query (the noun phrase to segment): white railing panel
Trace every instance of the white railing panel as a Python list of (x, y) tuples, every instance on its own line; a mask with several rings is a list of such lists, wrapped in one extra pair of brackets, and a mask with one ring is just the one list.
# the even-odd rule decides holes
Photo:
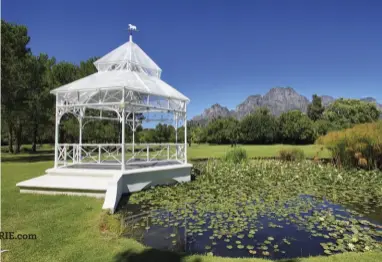
[[(58, 162), (59, 166), (66, 166), (80, 163), (93, 164), (108, 164), (113, 165), (122, 163), (122, 144), (58, 144)], [(137, 161), (155, 162), (160, 161), (176, 160), (183, 163), (185, 162), (184, 145), (183, 143), (139, 143), (134, 145), (134, 151), (133, 146), (130, 142), (130, 144), (125, 144), (125, 164), (131, 164)]]

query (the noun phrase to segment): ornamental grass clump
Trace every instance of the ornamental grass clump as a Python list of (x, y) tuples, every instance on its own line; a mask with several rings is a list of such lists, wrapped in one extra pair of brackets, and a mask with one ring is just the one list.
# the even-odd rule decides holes
[(368, 169), (372, 169), (377, 168), (382, 169), (382, 121), (377, 122), (357, 125), (351, 128), (340, 131), (331, 132), (326, 135), (319, 138), (315, 143), (324, 145), (331, 151), (333, 159), (338, 166), (347, 167), (358, 167)]
[(235, 164), (246, 162), (248, 159), (247, 153), (245, 149), (239, 147), (235, 147), (227, 152), (225, 156), (225, 161), (234, 163)]
[(305, 159), (305, 155), (303, 150), (296, 148), (292, 149), (283, 149), (279, 151), (279, 156), (281, 160), (286, 161), (301, 161)]

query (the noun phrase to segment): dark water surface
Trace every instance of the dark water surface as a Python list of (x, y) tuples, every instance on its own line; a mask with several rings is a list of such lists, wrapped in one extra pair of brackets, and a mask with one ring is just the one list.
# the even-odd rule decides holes
[[(335, 243), (336, 239), (328, 236), (336, 232), (322, 228), (316, 223), (307, 224), (301, 221), (308, 221), (314, 213), (327, 211), (334, 215), (335, 220), (358, 220), (369, 221), (375, 224), (376, 235), (372, 235), (374, 239), (382, 242), (382, 210), (375, 210), (370, 214), (364, 215), (345, 207), (322, 200), (316, 201), (312, 196), (300, 196), (299, 201), (305, 201), (313, 204), (309, 211), (296, 216), (278, 217), (272, 214), (259, 215), (256, 220), (255, 233), (251, 229), (251, 225), (235, 236), (214, 234), (211, 224), (217, 214), (211, 213), (205, 215), (202, 230), (196, 230), (191, 225), (199, 223), (190, 219), (183, 221), (176, 220), (175, 216), (165, 210), (158, 210), (152, 211), (144, 210), (138, 205), (134, 205), (121, 201), (119, 212), (123, 213), (126, 226), (125, 236), (133, 238), (150, 247), (194, 254), (202, 254), (211, 253), (216, 256), (229, 257), (258, 257), (276, 259), (315, 256), (325, 254), (321, 243)], [(160, 226), (157, 221), (163, 221)]]

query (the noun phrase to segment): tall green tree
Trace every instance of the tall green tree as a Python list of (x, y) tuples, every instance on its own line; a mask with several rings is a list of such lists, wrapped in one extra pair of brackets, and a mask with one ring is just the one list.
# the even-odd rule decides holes
[[(74, 64), (67, 62), (59, 62), (52, 67), (52, 72), (54, 84), (56, 88), (74, 81), (78, 79), (79, 75), (78, 66)], [(70, 137), (72, 138), (75, 133), (79, 133), (78, 126), (74, 123), (75, 119), (71, 118), (73, 117), (65, 113), (61, 119), (59, 129), (59, 138), (62, 143), (65, 137)], [(72, 123), (65, 123), (65, 121), (69, 121)]]
[(375, 104), (366, 102), (360, 100), (352, 99), (341, 99), (343, 98), (337, 100), (328, 107), (324, 114), (324, 118), (332, 123), (338, 129), (351, 127), (352, 125), (357, 124), (371, 122), (378, 120), (380, 113)]
[[(185, 132), (184, 125), (183, 125), (178, 128), (178, 143), (182, 143), (184, 142)], [(191, 146), (191, 133), (189, 129), (187, 127), (187, 140), (188, 146)]]
[(156, 139), (155, 129), (145, 129), (139, 132), (137, 138), (138, 136), (138, 141), (142, 143), (150, 143), (157, 142)]
[(174, 127), (170, 125), (164, 124), (159, 123), (155, 128), (155, 130), (156, 136), (155, 136), (158, 143), (162, 143), (169, 142), (172, 137), (175, 137), (175, 131)]
[(54, 104), (54, 97), (49, 92), (54, 86), (54, 82), (51, 69), (55, 63), (55, 58), (50, 58), (45, 54), (41, 54), (38, 56), (30, 56), (28, 62), (28, 72), (29, 76), (27, 97), (26, 102), (28, 105), (28, 111), (27, 111), (29, 118), (28, 131), (32, 144), (32, 151), (36, 153), (37, 142), (37, 138), (45, 132), (52, 132), (50, 123), (52, 119)]
[(276, 142), (278, 134), (278, 127), (277, 118), (271, 114), (267, 108), (259, 108), (254, 112), (250, 114), (243, 119), (240, 124), (240, 128), (242, 140), (244, 143), (253, 144), (268, 144)]
[(52, 67), (52, 72), (54, 79), (56, 88), (57, 87), (67, 84), (76, 80), (80, 78), (79, 69), (77, 65), (67, 62), (59, 62)]
[(320, 97), (315, 94), (312, 97), (312, 103), (311, 103), (308, 105), (307, 114), (311, 120), (316, 121), (322, 118), (323, 113), (325, 109), (322, 104), (322, 100), (321, 97)]
[(240, 128), (239, 121), (236, 119), (232, 117), (228, 118), (227, 117), (225, 124), (225, 134), (226, 138), (232, 146), (236, 146), (239, 141), (240, 137)]
[(85, 61), (81, 61), (79, 66), (78, 69), (78, 77), (81, 78), (85, 77), (94, 73), (98, 71), (97, 70), (93, 63), (98, 59), (98, 57), (94, 57)]
[(208, 123), (208, 124), (205, 131), (206, 137), (206, 142), (214, 144), (228, 144), (228, 143), (232, 144), (236, 142), (237, 141), (238, 133), (237, 127), (239, 123), (236, 119), (232, 118), (218, 118), (214, 120)]
[(282, 142), (286, 143), (299, 144), (304, 144), (313, 143), (315, 139), (315, 133), (314, 129), (313, 122), (308, 116), (297, 110), (293, 110), (284, 113), (280, 115), (279, 120), (279, 132), (281, 136)]
[(199, 126), (196, 126), (190, 130), (191, 132), (191, 139), (193, 143), (195, 143), (199, 144), (206, 140), (204, 139), (203, 134), (204, 136), (203, 128)]
[[(1, 22), (1, 56), (2, 92), (1, 100), (2, 106), (2, 116), (7, 126), (9, 151), (19, 153), (22, 141), (23, 129), (24, 125), (27, 121), (27, 106), (25, 102), (27, 94), (28, 82), (27, 76), (25, 73), (27, 70), (27, 64), (26, 62), (30, 53), (30, 50), (27, 46), (30, 40), (27, 30), (25, 26), (8, 23), (3, 20)], [(14, 139), (16, 143), (15, 149), (14, 151), (13, 144)]]

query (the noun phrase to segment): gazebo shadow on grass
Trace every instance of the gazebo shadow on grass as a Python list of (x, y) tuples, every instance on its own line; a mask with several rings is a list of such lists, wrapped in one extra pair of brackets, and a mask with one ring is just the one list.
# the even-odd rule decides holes
[[(147, 249), (142, 252), (126, 251), (122, 252), (118, 254), (114, 257), (113, 262), (162, 262), (160, 261), (167, 262), (183, 262), (188, 255), (174, 252), (154, 249)], [(292, 258), (288, 259), (275, 260), (281, 262), (299, 262), (303, 261), (299, 258)], [(203, 261), (200, 257), (196, 257), (187, 261), (191, 262), (201, 262)], [(244, 258), (244, 261), (250, 261), (251, 258)], [(216, 257), (215, 260), (219, 262), (219, 257)]]
[[(115, 262), (158, 262), (162, 261), (167, 262), (180, 262), (184, 261), (183, 259), (188, 255), (179, 253), (168, 251), (153, 249), (148, 249), (141, 252), (127, 251), (122, 252), (116, 255), (113, 260)], [(202, 262), (201, 258), (196, 257), (195, 259), (190, 260), (190, 262)]]
[(54, 159), (54, 152), (53, 154), (49, 154), (45, 155), (37, 154), (24, 155), (16, 156), (18, 155), (10, 156), (4, 156), (1, 158), (1, 162), (32, 162), (49, 161), (53, 161)]
[(279, 260), (277, 261), (284, 262), (299, 262), (303, 261), (299, 258), (291, 258), (289, 259), (285, 259)]

